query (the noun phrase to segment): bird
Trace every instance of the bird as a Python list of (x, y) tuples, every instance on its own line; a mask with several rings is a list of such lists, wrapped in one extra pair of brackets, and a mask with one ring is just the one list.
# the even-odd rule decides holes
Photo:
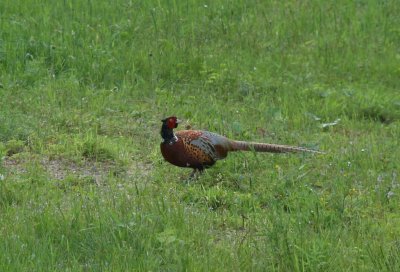
[(168, 162), (176, 166), (193, 169), (191, 176), (192, 178), (198, 172), (202, 173), (204, 169), (213, 166), (219, 160), (226, 158), (229, 152), (240, 151), (270, 152), (273, 153), (306, 152), (318, 154), (325, 154), (323, 152), (302, 147), (276, 144), (263, 143), (240, 141), (232, 140), (224, 136), (212, 132), (200, 130), (182, 130), (175, 132), (174, 131), (181, 122), (175, 115), (162, 119), (161, 134), (162, 140), (160, 147), (163, 158)]

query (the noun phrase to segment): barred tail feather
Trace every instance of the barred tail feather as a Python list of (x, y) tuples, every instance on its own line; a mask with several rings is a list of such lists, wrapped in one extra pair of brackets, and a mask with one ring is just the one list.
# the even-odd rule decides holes
[(253, 150), (257, 152), (283, 153), (284, 153), (307, 152), (319, 154), (324, 154), (324, 152), (322, 152), (302, 147), (291, 146), (274, 144), (260, 143), (249, 142), (241, 141), (232, 141), (231, 150), (232, 151), (251, 151)]

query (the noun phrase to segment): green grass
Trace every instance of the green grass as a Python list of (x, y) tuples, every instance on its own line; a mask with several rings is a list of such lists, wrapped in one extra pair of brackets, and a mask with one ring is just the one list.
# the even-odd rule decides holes
[[(77, 1), (2, 0), (0, 6), (0, 271), (133, 271), (221, 271), (394, 271), (400, 267), (400, 175), (399, 171), (400, 107), (400, 7), (396, 1), (325, 1), (319, 0), (297, 1)], [(230, 154), (194, 182), (186, 183), (190, 171), (171, 166), (162, 159), (159, 149), (161, 118), (175, 114), (196, 129), (206, 129), (236, 139), (306, 146), (326, 151), (324, 156), (255, 154), (251, 152)]]

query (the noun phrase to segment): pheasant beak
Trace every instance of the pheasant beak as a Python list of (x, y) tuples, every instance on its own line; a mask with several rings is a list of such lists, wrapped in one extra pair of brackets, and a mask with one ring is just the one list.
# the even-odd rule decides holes
[(176, 124), (178, 124), (182, 122), (182, 120), (178, 119), (176, 119)]

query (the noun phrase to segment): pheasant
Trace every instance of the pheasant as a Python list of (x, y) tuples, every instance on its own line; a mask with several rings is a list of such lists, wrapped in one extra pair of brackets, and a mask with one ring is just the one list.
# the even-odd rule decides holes
[(181, 121), (174, 116), (161, 120), (162, 124), (161, 131), (162, 141), (160, 146), (162, 154), (165, 160), (174, 165), (181, 167), (193, 168), (192, 176), (198, 171), (202, 172), (206, 168), (214, 165), (217, 160), (225, 159), (230, 151), (245, 151), (268, 152), (276, 153), (299, 152), (324, 153), (322, 152), (301, 147), (273, 144), (239, 141), (231, 140), (225, 137), (209, 131), (193, 130), (182, 130), (175, 133), (173, 131)]

